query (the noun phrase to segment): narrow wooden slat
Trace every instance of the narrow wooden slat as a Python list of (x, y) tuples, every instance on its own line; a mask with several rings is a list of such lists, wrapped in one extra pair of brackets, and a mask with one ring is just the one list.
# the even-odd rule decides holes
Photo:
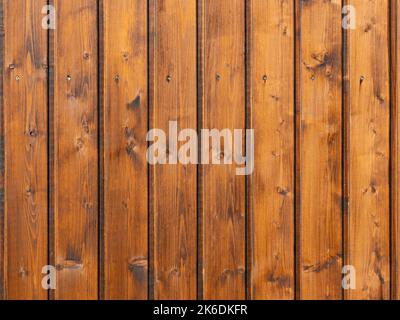
[(42, 8), (47, 1), (19, 0), (5, 0), (4, 5), (5, 52), (3, 69), (4, 97), (5, 171), (4, 181), (5, 187), (5, 266), (6, 298), (11, 299), (47, 299), (47, 292), (41, 287), (42, 273), (42, 267), (47, 264), (47, 108), (47, 30), (42, 28)]
[[(201, 179), (202, 209), (202, 260), (203, 298), (208, 299), (245, 299), (245, 176), (236, 176), (236, 165), (202, 165)], [(202, 77), (203, 81), (202, 104), (202, 128), (211, 129), (244, 129), (245, 125), (245, 2), (240, 0), (223, 0), (219, 1), (202, 0), (202, 44), (203, 48)], [(219, 156), (223, 157), (224, 148)]]
[(105, 23), (106, 18), (104, 13), (105, 1), (103, 0), (98, 0), (98, 12), (98, 68), (98, 113), (98, 153), (99, 157), (98, 164), (98, 243), (98, 300), (105, 300), (106, 296), (107, 284), (105, 278), (105, 271), (108, 266), (108, 261), (105, 257), (106, 242), (105, 223), (105, 204), (106, 200), (105, 189), (105, 177), (106, 173), (104, 164), (105, 164), (106, 151), (104, 147), (106, 142), (105, 118), (106, 106), (106, 84), (105, 79), (106, 75), (105, 68), (106, 45), (105, 32), (106, 28)]
[(352, 0), (348, 2), (356, 9), (357, 17), (357, 28), (348, 32), (347, 49), (347, 77), (349, 82), (349, 93), (347, 110), (349, 154), (346, 166), (348, 173), (348, 197), (349, 201), (347, 225), (346, 264), (354, 266), (356, 273), (356, 289), (346, 291), (346, 298), (353, 299), (388, 299), (390, 295), (390, 239), (389, 180), (389, 117), (390, 113), (389, 70), (389, 38), (388, 34), (389, 0), (372, 0), (367, 2), (360, 0)]
[(392, 233), (393, 231), (392, 240), (392, 299), (400, 300), (400, 266), (399, 262), (400, 258), (400, 201), (400, 130), (400, 71), (400, 67), (399, 63), (400, 53), (400, 0), (391, 0), (391, 35), (392, 45), (391, 43), (392, 73), (392, 96), (393, 100), (392, 115), (392, 183), (391, 185), (393, 189), (392, 192)]
[[(154, 269), (154, 299), (195, 299), (197, 294), (196, 285), (196, 266), (197, 248), (196, 215), (197, 206), (196, 199), (196, 164), (183, 165), (179, 164), (157, 165), (152, 167), (151, 191), (153, 195), (154, 224), (153, 228), (154, 244), (153, 261)], [(197, 126), (196, 118), (197, 112), (196, 75), (196, 0), (174, 0), (156, 1), (152, 0), (150, 6), (154, 35), (152, 46), (153, 54), (152, 64), (153, 100), (151, 116), (151, 129), (161, 129), (167, 134), (167, 144), (174, 142), (168, 137), (169, 129), (169, 121), (177, 121), (177, 131), (189, 128), (196, 130)], [(174, 152), (167, 145), (168, 153)]]
[(4, 220), (5, 216), (4, 205), (4, 192), (5, 194), (4, 185), (4, 112), (3, 89), (3, 71), (4, 67), (3, 63), (4, 59), (4, 1), (0, 0), (0, 76), (0, 142), (0, 300), (5, 299), (5, 289), (4, 258)]
[(57, 26), (54, 36), (54, 147), (54, 188), (53, 192), (54, 224), (54, 254), (57, 271), (57, 289), (55, 293), (55, 299), (96, 299), (98, 295), (98, 264), (98, 183), (97, 94), (97, 62), (97, 0), (54, 0), (57, 16)]
[(298, 22), (299, 31), (297, 64), (298, 70), (297, 84), (298, 118), (297, 172), (299, 181), (297, 212), (298, 234), (298, 297), (302, 299), (342, 299), (341, 282), (342, 254), (342, 177), (341, 126), (342, 72), (341, 53), (342, 49), (341, 24), (341, 1), (311, 0), (313, 1), (301, 1), (298, 8)]
[(104, 30), (104, 170), (104, 197), (105, 275), (104, 281), (105, 291), (105, 299), (147, 299), (147, 294), (148, 225), (147, 198), (147, 168), (146, 153), (147, 113), (147, 5), (146, 1), (128, 0), (105, 0), (103, 4)]
[(251, 0), (249, 21), (251, 37), (250, 44), (250, 86), (251, 126), (256, 132), (255, 149), (255, 171), (250, 183), (251, 241), (251, 299), (294, 299), (294, 181), (294, 12), (294, 1), (268, 0)]

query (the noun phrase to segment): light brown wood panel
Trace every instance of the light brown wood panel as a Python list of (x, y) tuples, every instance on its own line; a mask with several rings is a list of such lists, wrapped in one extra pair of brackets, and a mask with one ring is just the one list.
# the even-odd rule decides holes
[(105, 273), (104, 281), (105, 291), (105, 299), (147, 299), (148, 286), (148, 240), (147, 179), (146, 143), (148, 107), (147, 70), (147, 5), (146, 1), (128, 0), (103, 0), (104, 34), (104, 152), (104, 237), (105, 253), (104, 257)]
[(348, 155), (346, 164), (348, 189), (348, 216), (346, 220), (347, 229), (346, 258), (346, 264), (354, 266), (356, 273), (356, 289), (344, 292), (347, 299), (388, 299), (390, 295), (390, 241), (389, 176), (389, 121), (390, 109), (389, 74), (389, 38), (388, 34), (389, 0), (372, 0), (367, 2), (360, 0), (352, 0), (348, 3), (356, 8), (357, 18), (357, 27), (353, 30), (347, 32), (347, 64), (346, 69), (349, 86), (347, 101), (348, 130), (347, 134), (348, 144)]
[[(244, 299), (246, 294), (245, 277), (245, 177), (236, 175), (236, 165), (203, 165), (201, 170), (202, 250), (202, 269), (203, 289), (202, 296), (206, 299)], [(219, 1), (203, 0), (201, 4), (202, 54), (202, 129), (226, 129), (245, 129), (245, 2), (240, 0), (223, 0)], [(228, 142), (224, 141), (221, 149), (220, 158), (225, 158), (225, 152), (228, 156), (229, 150), (223, 146)], [(212, 153), (210, 142), (210, 154)]]
[(338, 299), (342, 298), (341, 281), (342, 255), (342, 154), (341, 150), (342, 92), (342, 53), (341, 5), (341, 1), (312, 0), (299, 2), (297, 10), (298, 37), (297, 76), (297, 111), (298, 115), (297, 148), (297, 159), (298, 198), (297, 206), (298, 278), (298, 299)]
[(4, 116), (3, 85), (3, 73), (4, 65), (3, 67), (4, 49), (4, 10), (3, 6), (4, 4), (3, 0), (0, 0), (0, 76), (0, 110), (3, 110), (3, 112), (0, 112), (0, 300), (5, 299), (4, 285), (5, 285), (4, 281), (5, 277), (4, 270), (4, 215), (4, 192), (5, 194), (4, 185)]
[[(197, 295), (196, 283), (197, 279), (197, 235), (196, 220), (197, 214), (196, 187), (196, 178), (197, 172), (195, 164), (183, 165), (178, 163), (152, 166), (151, 184), (153, 216), (153, 268), (154, 284), (153, 293), (155, 299), (195, 299)], [(196, 0), (175, 0), (155, 1), (151, 2), (152, 27), (154, 31), (151, 47), (152, 83), (151, 129), (161, 129), (167, 134), (167, 148), (168, 156), (173, 156), (173, 149), (169, 147), (173, 140), (169, 135), (169, 121), (177, 121), (177, 130), (190, 129), (197, 130), (196, 49)]]
[(400, 102), (400, 67), (399, 63), (400, 53), (400, 4), (399, 0), (391, 0), (391, 49), (392, 67), (391, 71), (392, 79), (392, 160), (392, 179), (391, 183), (392, 191), (392, 298), (398, 300), (400, 299), (400, 266), (399, 261), (400, 235), (399, 231), (400, 223), (400, 185), (399, 187), (400, 179), (400, 114), (399, 110)]
[(55, 299), (97, 299), (98, 295), (98, 128), (98, 114), (97, 110), (98, 96), (98, 61), (97, 0), (54, 0), (58, 27), (54, 32), (54, 108), (53, 112), (54, 148), (53, 180), (54, 240), (54, 257), (57, 270), (57, 288), (55, 292)]
[(9, 299), (47, 299), (47, 291), (42, 288), (42, 269), (47, 263), (47, 222), (48, 218), (47, 201), (47, 79), (47, 43), (48, 31), (42, 28), (42, 8), (47, 2), (43, 0), (4, 0), (4, 29), (5, 33), (3, 74), (4, 88), (3, 106), (4, 116), (5, 151), (5, 173), (4, 177), (5, 195), (5, 212), (4, 249), (5, 297)]
[(249, 205), (251, 216), (250, 240), (251, 264), (251, 299), (294, 299), (295, 291), (294, 276), (295, 272), (294, 263), (294, 61), (294, 1), (268, 0), (251, 0), (249, 22), (250, 34), (249, 48), (250, 52), (250, 89), (250, 110), (251, 116), (250, 127), (256, 131), (255, 148), (255, 171), (250, 180), (250, 201)]

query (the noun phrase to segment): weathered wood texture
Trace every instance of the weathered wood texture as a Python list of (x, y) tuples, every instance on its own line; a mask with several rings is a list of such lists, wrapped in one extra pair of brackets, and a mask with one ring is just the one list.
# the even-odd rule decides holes
[(357, 9), (357, 27), (353, 30), (347, 32), (346, 55), (347, 62), (345, 79), (349, 81), (346, 111), (348, 124), (347, 136), (348, 142), (346, 167), (348, 190), (348, 210), (346, 218), (347, 229), (346, 256), (346, 264), (354, 266), (357, 273), (357, 286), (355, 290), (346, 291), (346, 299), (390, 299), (390, 210), (389, 197), (390, 121), (390, 102), (389, 77), (390, 73), (389, 56), (390, 51), (389, 40), (389, 1), (375, 0), (366, 2), (361, 0), (353, 0), (348, 3)]
[[(400, 68), (400, 0), (146, 0), (0, 0), (0, 299), (390, 299), (400, 299), (400, 186)], [(248, 177), (237, 175), (238, 164), (175, 164), (174, 135), (185, 129), (230, 129), (254, 129), (254, 171)], [(150, 165), (145, 157), (150, 143), (146, 138), (149, 129), (165, 130), (169, 164)], [(49, 264), (56, 266), (56, 289), (49, 292), (42, 288), (42, 268)], [(229, 139), (221, 138), (222, 149), (214, 157), (227, 162), (232, 151), (244, 153), (247, 133), (242, 132), (242, 150), (229, 150)], [(354, 266), (356, 289), (342, 289), (343, 266)], [(55, 7), (55, 30), (43, 28), (48, 3)], [(355, 28), (342, 28), (348, 22), (343, 6), (352, 5)], [(210, 142), (199, 141), (200, 150), (217, 153)], [(185, 131), (177, 141), (178, 148), (189, 141)]]
[(250, 95), (250, 127), (256, 131), (255, 150), (255, 171), (251, 178), (249, 191), (250, 227), (251, 277), (251, 299), (294, 299), (295, 292), (294, 245), (294, 64), (294, 1), (274, 1), (252, 0), (248, 12), (250, 37), (248, 46), (250, 55), (249, 77)]
[(46, 1), (5, 0), (3, 4), (4, 14), (4, 36), (3, 83), (4, 87), (3, 106), (4, 132), (4, 188), (5, 192), (4, 215), (4, 262), (3, 262), (5, 297), (9, 299), (47, 299), (47, 292), (41, 288), (42, 268), (47, 262), (47, 147), (47, 30), (43, 29), (41, 11)]
[(341, 14), (341, 1), (333, 1), (315, 0), (300, 3), (297, 9), (298, 46), (297, 67), (297, 142), (297, 158), (298, 200), (297, 204), (298, 250), (298, 296), (302, 299), (341, 299), (342, 236), (342, 179), (341, 128), (342, 101), (341, 22), (338, 18)]
[[(244, 177), (236, 175), (234, 166), (206, 165), (202, 167), (202, 199), (202, 257), (203, 299), (245, 299), (245, 181)], [(221, 1), (203, 0), (201, 9), (202, 15), (201, 21), (202, 25), (203, 66), (202, 75), (203, 86), (202, 95), (202, 128), (231, 129), (241, 129), (245, 127), (245, 8), (244, 1), (237, 0), (231, 1)], [(222, 159), (233, 150), (225, 150), (224, 146), (229, 144), (224, 140), (221, 150), (221, 154), (216, 156)]]
[(197, 295), (196, 283), (197, 255), (197, 228), (196, 165), (190, 164), (186, 165), (176, 164), (177, 158), (172, 146), (176, 143), (173, 132), (169, 128), (176, 122), (177, 133), (184, 129), (197, 129), (197, 101), (196, 82), (197, 78), (196, 55), (196, 0), (167, 0), (165, 1), (150, 1), (151, 6), (152, 26), (151, 78), (153, 84), (151, 89), (152, 99), (150, 129), (163, 129), (167, 134), (167, 152), (169, 165), (152, 166), (151, 184), (153, 216), (152, 234), (154, 243), (153, 254), (154, 259), (152, 272), (154, 277), (153, 295), (155, 299), (195, 299)]
[(105, 299), (146, 299), (148, 288), (148, 237), (147, 182), (146, 141), (148, 108), (147, 69), (147, 5), (145, 1), (127, 0), (110, 1), (106, 0), (103, 4), (104, 56), (104, 124), (104, 247), (105, 274), (104, 280)]
[(400, 30), (400, 0), (391, 0), (391, 56), (392, 94), (392, 140), (392, 157), (391, 161), (392, 171), (392, 179), (391, 183), (392, 191), (392, 263), (392, 299), (400, 300), (400, 212), (400, 109), (399, 111), (400, 103)]
[(4, 203), (4, 116), (3, 85), (3, 72), (4, 66), (3, 62), (4, 54), (4, 15), (3, 0), (1, 0), (0, 3), (0, 75), (0, 111), (0, 132), (0, 298), (1, 300), (5, 298), (4, 278), (5, 278), (4, 269)]
[(54, 148), (54, 161), (53, 168), (54, 186), (53, 195), (54, 227), (54, 263), (57, 269), (57, 288), (55, 292), (55, 299), (97, 299), (98, 295), (98, 135), (98, 69), (97, 0), (55, 0), (54, 4), (56, 11), (57, 27), (54, 31), (54, 108), (53, 112)]

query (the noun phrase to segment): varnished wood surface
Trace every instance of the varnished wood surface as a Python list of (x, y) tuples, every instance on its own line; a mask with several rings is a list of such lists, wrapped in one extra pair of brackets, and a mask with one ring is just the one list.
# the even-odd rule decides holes
[(54, 263), (57, 270), (57, 288), (54, 293), (56, 299), (98, 299), (98, 145), (98, 63), (97, 0), (73, 0), (69, 1), (57, 0), (54, 3), (57, 19), (57, 27), (54, 31), (54, 102), (53, 117), (54, 147), (53, 182), (54, 186), (52, 207), (54, 214)]
[[(400, 0), (146, 0), (0, 0), (0, 299), (316, 299), (398, 299), (400, 295), (399, 129), (400, 125), (399, 104)], [(236, 174), (237, 165), (183, 164), (150, 165), (146, 158), (148, 130), (163, 129), (168, 136), (170, 121), (176, 121), (178, 130), (187, 129), (254, 129), (254, 172), (247, 177)], [(42, 289), (43, 267), (49, 264), (56, 268), (56, 290)], [(354, 266), (356, 286), (352, 291), (342, 288), (344, 266)], [(353, 6), (356, 19), (354, 29), (343, 29), (344, 5)], [(42, 27), (48, 3), (55, 7), (55, 30)], [(228, 152), (223, 145), (219, 158)]]
[[(104, 73), (104, 113), (103, 117), (104, 151), (104, 261), (110, 261), (104, 265), (105, 275), (103, 281), (105, 299), (146, 299), (148, 295), (148, 251), (147, 164), (145, 156), (147, 145), (146, 141), (148, 109), (147, 58), (147, 6), (145, 2), (130, 0), (122, 1), (103, 1), (102, 11), (103, 15), (104, 47)], [(121, 17), (120, 12), (126, 13)]]
[(322, 1), (300, 2), (297, 8), (298, 47), (297, 66), (297, 102), (296, 109), (298, 120), (296, 157), (298, 189), (297, 213), (298, 269), (298, 297), (302, 299), (340, 299), (342, 295), (341, 285), (342, 253), (342, 64), (341, 56), (342, 50), (342, 35), (341, 22), (337, 18), (341, 12), (341, 1)]

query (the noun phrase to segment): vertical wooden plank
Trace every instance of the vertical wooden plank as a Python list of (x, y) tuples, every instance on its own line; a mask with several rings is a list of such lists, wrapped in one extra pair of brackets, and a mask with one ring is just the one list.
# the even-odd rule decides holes
[(4, 180), (5, 188), (5, 254), (4, 269), (6, 285), (6, 298), (11, 299), (47, 299), (47, 292), (41, 287), (42, 273), (42, 267), (47, 265), (47, 110), (47, 30), (42, 28), (42, 7), (47, 4), (45, 0), (38, 1), (28, 0), (5, 0), (4, 5), (5, 51), (3, 68), (4, 96), (5, 172)]
[[(245, 299), (245, 176), (236, 176), (236, 165), (209, 165), (202, 166), (201, 175), (202, 213), (202, 256), (203, 298), (208, 299)], [(202, 44), (203, 48), (202, 93), (202, 128), (222, 130), (226, 128), (232, 130), (245, 128), (245, 2), (241, 0), (224, 0), (218, 1), (202, 0)], [(223, 157), (223, 150), (219, 156)]]
[[(183, 165), (179, 164), (157, 165), (152, 167), (152, 184), (154, 219), (154, 299), (195, 299), (197, 294), (196, 285), (197, 240), (196, 223), (196, 212), (197, 208), (196, 197), (196, 164)], [(167, 143), (168, 155), (173, 152), (168, 143), (174, 143), (169, 136), (169, 121), (177, 121), (178, 134), (181, 130), (189, 128), (196, 130), (197, 126), (196, 53), (196, 0), (174, 0), (156, 1), (152, 0), (150, 8), (154, 33), (152, 41), (153, 70), (152, 74), (153, 82), (152, 94), (154, 98), (151, 115), (151, 129), (161, 129), (167, 134)]]
[(146, 139), (147, 129), (147, 19), (147, 1), (127, 0), (105, 0), (103, 4), (104, 30), (104, 170), (104, 195), (105, 277), (105, 299), (147, 299), (148, 232)]
[(250, 180), (251, 244), (251, 299), (294, 299), (294, 160), (294, 20), (294, 1), (268, 0), (252, 0), (250, 8), (250, 69), (250, 91), (251, 127), (256, 131), (255, 150), (255, 171)]
[[(110, 266), (106, 263), (110, 261), (105, 258), (105, 250), (107, 246), (106, 242), (105, 223), (105, 180), (106, 173), (104, 163), (105, 165), (106, 152), (105, 148), (106, 138), (105, 122), (106, 102), (106, 94), (105, 79), (106, 75), (105, 68), (106, 45), (105, 32), (106, 31), (105, 22), (104, 0), (97, 0), (98, 6), (98, 71), (98, 127), (98, 156), (99, 154), (98, 169), (98, 300), (105, 300), (106, 296), (107, 284), (105, 276), (106, 267)], [(119, 290), (122, 292), (127, 292), (124, 290)]]
[(57, 16), (57, 28), (54, 35), (54, 62), (55, 66), (54, 85), (54, 173), (54, 254), (56, 266), (58, 270), (55, 299), (96, 299), (98, 295), (98, 262), (98, 184), (97, 93), (97, 55), (97, 0), (54, 0)]
[(391, 49), (392, 69), (391, 73), (392, 77), (392, 164), (392, 234), (392, 299), (400, 300), (400, 250), (399, 252), (400, 244), (400, 184), (400, 109), (400, 67), (399, 63), (400, 53), (400, 4), (399, 0), (391, 0)]
[(0, 0), (0, 76), (0, 142), (0, 300), (5, 299), (5, 286), (4, 263), (5, 259), (4, 252), (4, 220), (5, 216), (4, 205), (4, 109), (3, 90), (4, 48), (4, 1)]
[(390, 230), (389, 223), (390, 219), (389, 196), (389, 105), (390, 100), (389, 83), (389, 38), (388, 34), (389, 0), (372, 0), (367, 2), (360, 0), (352, 0), (348, 2), (356, 9), (357, 17), (357, 28), (348, 32), (347, 72), (349, 81), (348, 114), (348, 132), (349, 154), (347, 166), (348, 174), (348, 196), (349, 202), (347, 227), (346, 264), (354, 266), (356, 273), (356, 289), (346, 291), (346, 298), (353, 299), (388, 299), (390, 295)]
[(297, 152), (299, 188), (298, 219), (298, 297), (302, 299), (342, 299), (341, 279), (342, 257), (342, 153), (341, 149), (342, 93), (342, 72), (341, 1), (312, 0), (300, 2), (298, 16), (299, 35), (297, 64), (298, 70), (297, 86), (298, 116)]

